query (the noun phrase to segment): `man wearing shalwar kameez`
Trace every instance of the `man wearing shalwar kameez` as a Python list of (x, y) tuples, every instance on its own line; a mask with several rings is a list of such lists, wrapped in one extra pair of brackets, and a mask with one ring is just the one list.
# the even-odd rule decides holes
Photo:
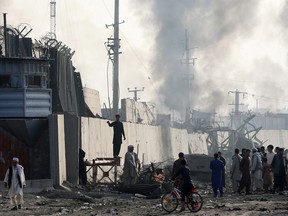
[(19, 163), (19, 159), (15, 157), (12, 160), (12, 166), (8, 168), (8, 169), (5, 176), (4, 182), (6, 188), (8, 185), (9, 190), (9, 194), (11, 202), (14, 206), (11, 210), (14, 210), (21, 209), (21, 205), (23, 204), (23, 189), (26, 185), (25, 180), (24, 169), (21, 165), (17, 164)]
[(137, 154), (134, 152), (134, 147), (133, 145), (129, 145), (128, 148), (128, 150), (125, 155), (124, 167), (123, 170), (123, 181), (124, 185), (131, 185), (136, 184), (137, 178), (138, 177), (137, 170), (137, 165), (141, 165), (140, 164)]
[(252, 184), (253, 182), (252, 188), (252, 190), (254, 186), (256, 188), (254, 189), (258, 192), (262, 190), (263, 186), (263, 173), (262, 175), (263, 169), (262, 160), (261, 156), (257, 150), (258, 149), (253, 148), (252, 151), (252, 163), (251, 167), (252, 179)]
[(210, 168), (212, 171), (212, 186), (214, 194), (214, 197), (217, 197), (218, 192), (217, 192), (219, 188), (220, 193), (220, 196), (223, 196), (223, 190), (222, 177), (224, 170), (224, 166), (223, 162), (219, 160), (219, 156), (218, 153), (215, 153), (214, 156), (214, 161), (213, 159), (210, 163)]
[(240, 163), (242, 159), (242, 158), (239, 154), (239, 149), (236, 148), (234, 152), (236, 152), (235, 153), (232, 158), (231, 175), (232, 184), (232, 188), (234, 193), (237, 193), (238, 187), (239, 189), (240, 182), (242, 175), (240, 168)]

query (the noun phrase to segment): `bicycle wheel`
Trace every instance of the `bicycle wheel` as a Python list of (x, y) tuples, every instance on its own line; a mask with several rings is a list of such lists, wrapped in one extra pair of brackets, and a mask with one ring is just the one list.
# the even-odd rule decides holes
[(178, 205), (178, 200), (175, 194), (174, 196), (174, 193), (168, 192), (167, 192), (162, 196), (161, 200), (161, 204), (163, 209), (168, 212), (172, 212), (177, 209)]
[(188, 195), (188, 202), (187, 206), (188, 208), (191, 212), (197, 212), (202, 209), (203, 204), (203, 200), (200, 194), (196, 192), (193, 192)]

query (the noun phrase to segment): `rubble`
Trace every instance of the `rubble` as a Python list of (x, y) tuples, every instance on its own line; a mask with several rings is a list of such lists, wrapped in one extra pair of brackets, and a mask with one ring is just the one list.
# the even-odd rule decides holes
[[(87, 191), (87, 188), (71, 187), (71, 191), (67, 191), (58, 189), (50, 190), (45, 190), (37, 194), (24, 194), (25, 205), (23, 209), (13, 212), (14, 216), (31, 215), (51, 215), (94, 216), (98, 215), (105, 216), (119, 215), (128, 216), (156, 216), (167, 215), (163, 210), (160, 203), (160, 199), (148, 199), (144, 196), (130, 194), (124, 193), (120, 193), (108, 187), (102, 187), (90, 185), (91, 191)], [(275, 216), (280, 215), (288, 215), (288, 210), (287, 195), (281, 196), (274, 194), (257, 194), (246, 196), (233, 195), (229, 194), (229, 190), (221, 197), (215, 199), (210, 191), (211, 189), (204, 184), (196, 182), (196, 187), (203, 197), (204, 203), (203, 208), (198, 213), (192, 214), (198, 216), (213, 216), (217, 215), (226, 216), (236, 216), (243, 215), (262, 216), (271, 215)], [(7, 216), (11, 215), (9, 199), (7, 195), (7, 191), (0, 191), (0, 215)], [(186, 211), (180, 213), (180, 215), (192, 215), (187, 209)], [(179, 215), (178, 208), (171, 216)]]

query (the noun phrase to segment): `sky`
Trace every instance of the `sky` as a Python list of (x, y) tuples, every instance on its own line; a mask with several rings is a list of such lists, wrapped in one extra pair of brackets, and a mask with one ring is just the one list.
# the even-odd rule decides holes
[[(156, 103), (159, 112), (170, 113), (172, 109), (182, 113), (187, 101), (187, 73), (193, 74), (194, 78), (190, 83), (190, 107), (197, 110), (206, 111), (214, 111), (220, 114), (227, 114), (233, 108), (234, 94), (228, 92), (238, 90), (247, 94), (239, 100), (244, 104), (243, 109), (253, 109), (257, 106), (272, 111), (284, 110), (288, 107), (287, 69), (288, 36), (288, 2), (284, 0), (273, 1), (269, 0), (144, 0), (120, 0), (120, 22), (125, 21), (120, 27), (121, 48), (120, 63), (120, 98), (132, 98), (133, 94), (128, 92), (127, 88), (145, 87), (144, 91), (139, 93), (140, 101), (144, 101)], [(108, 103), (108, 96), (112, 101), (112, 64), (108, 62), (108, 57), (104, 44), (109, 37), (113, 36), (113, 27), (106, 28), (106, 24), (113, 24), (114, 0), (56, 0), (56, 30), (57, 38), (76, 51), (72, 59), (77, 71), (81, 72), (83, 86), (98, 90), (100, 94), (101, 104)], [(7, 12), (7, 23), (15, 27), (22, 23), (29, 23), (33, 30), (29, 35), (37, 40), (50, 31), (50, 0), (0, 0), (0, 13)], [(188, 73), (185, 63), (185, 29), (188, 33), (190, 58), (196, 58), (194, 66), (190, 64)], [(0, 22), (4, 22), (1, 16)]]

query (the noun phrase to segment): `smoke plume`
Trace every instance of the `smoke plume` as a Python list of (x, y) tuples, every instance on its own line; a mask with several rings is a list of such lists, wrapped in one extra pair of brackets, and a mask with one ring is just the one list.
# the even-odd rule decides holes
[[(276, 70), (279, 75), (280, 79), (284, 76), (284, 71), (283, 66), (266, 56), (257, 56), (257, 53), (253, 56), (254, 60), (250, 58), (250, 51), (255, 45), (255, 50), (260, 49), (264, 49), (257, 40), (257, 36), (261, 30), (266, 25), (272, 24), (261, 18), (263, 9), (267, 2), (245, 0), (241, 1), (235, 0), (219, 0), (215, 1), (211, 0), (184, 0), (180, 1), (174, 0), (159, 0), (146, 2), (150, 7), (149, 18), (156, 34), (155, 38), (154, 57), (151, 63), (152, 69), (153, 80), (161, 84), (158, 89), (159, 97), (166, 106), (183, 113), (186, 97), (185, 92), (187, 87), (185, 79), (186, 68), (183, 64), (185, 29), (189, 32), (190, 48), (195, 47), (199, 47), (195, 50), (191, 50), (190, 58), (197, 57), (195, 68), (191, 65), (191, 72), (195, 75), (190, 92), (191, 97), (190, 106), (204, 110), (215, 110), (228, 104), (227, 92), (237, 88), (243, 91), (262, 92), (264, 89), (266, 94), (276, 91), (278, 95), (284, 92), (275, 80), (274, 82), (271, 76)], [(283, 9), (282, 14), (277, 18), (282, 20), (283, 26), (288, 25), (287, 12)], [(133, 5), (139, 10), (143, 5), (142, 1), (138, 1)], [(145, 17), (145, 25), (147, 25), (147, 14), (142, 11), (138, 15)], [(257, 80), (251, 85), (250, 77), (254, 77)], [(269, 84), (263, 86), (263, 83), (269, 79)], [(288, 8), (287, 2), (284, 7)]]

